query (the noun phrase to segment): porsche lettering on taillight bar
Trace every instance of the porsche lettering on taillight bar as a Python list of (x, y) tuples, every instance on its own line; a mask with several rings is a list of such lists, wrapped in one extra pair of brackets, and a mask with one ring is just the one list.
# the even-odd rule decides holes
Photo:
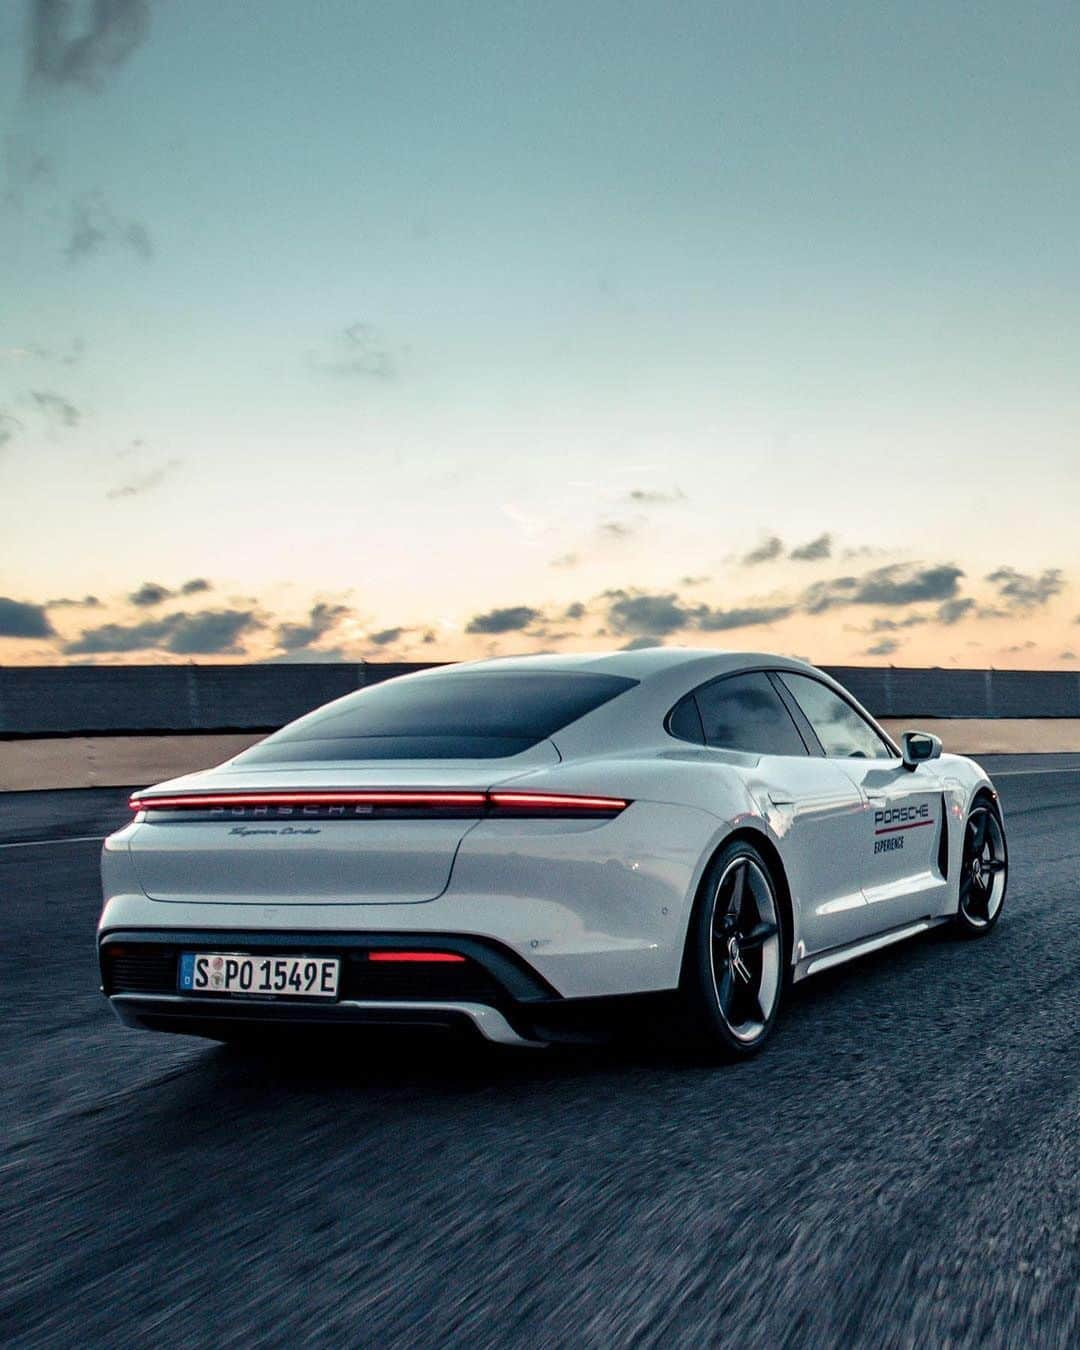
[(310, 789), (290, 791), (237, 790), (212, 793), (165, 794), (131, 797), (128, 807), (136, 812), (196, 813), (212, 819), (284, 819), (302, 817), (325, 819), (462, 816), (603, 818), (617, 815), (630, 804), (626, 799), (601, 796), (503, 790), (478, 791), (432, 790), (369, 790), (351, 791)]

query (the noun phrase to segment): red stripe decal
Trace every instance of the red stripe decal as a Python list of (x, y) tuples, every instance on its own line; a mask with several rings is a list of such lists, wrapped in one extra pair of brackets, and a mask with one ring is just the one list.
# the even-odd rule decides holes
[(897, 832), (934, 824), (934, 820), (925, 820), (912, 823), (880, 829), (875, 831), (875, 836)]

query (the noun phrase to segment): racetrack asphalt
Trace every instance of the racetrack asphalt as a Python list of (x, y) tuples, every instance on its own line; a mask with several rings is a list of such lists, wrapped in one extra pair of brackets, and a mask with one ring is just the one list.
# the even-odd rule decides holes
[(1080, 1343), (1080, 757), (995, 759), (1009, 831), (1011, 879), (1004, 917), (990, 938), (967, 942), (936, 932), (806, 982), (791, 993), (773, 1042), (757, 1060), (719, 1069), (657, 1049), (499, 1052), (444, 1042), (352, 1042), (325, 1052), (258, 1056), (119, 1027), (96, 989), (97, 837), (126, 818), (122, 792), (36, 793), (0, 798), (0, 1120), (0, 1343), (12, 1345), (205, 1346), (310, 1344), (362, 1346), (859, 1345), (1075, 1345)]

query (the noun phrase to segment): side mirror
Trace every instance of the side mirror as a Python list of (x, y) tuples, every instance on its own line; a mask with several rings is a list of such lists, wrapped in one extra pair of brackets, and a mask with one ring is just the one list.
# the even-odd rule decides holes
[(942, 750), (942, 743), (939, 737), (929, 733), (912, 730), (902, 733), (901, 744), (903, 764), (909, 771), (914, 771), (920, 764), (940, 757)]

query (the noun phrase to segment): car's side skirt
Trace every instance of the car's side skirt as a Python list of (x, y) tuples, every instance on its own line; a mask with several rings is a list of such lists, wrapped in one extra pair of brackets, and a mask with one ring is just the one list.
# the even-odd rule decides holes
[(792, 975), (793, 983), (833, 967), (858, 958), (914, 936), (947, 922), (950, 916), (939, 915), (925, 917), (899, 927), (853, 943), (807, 956), (795, 964)]

